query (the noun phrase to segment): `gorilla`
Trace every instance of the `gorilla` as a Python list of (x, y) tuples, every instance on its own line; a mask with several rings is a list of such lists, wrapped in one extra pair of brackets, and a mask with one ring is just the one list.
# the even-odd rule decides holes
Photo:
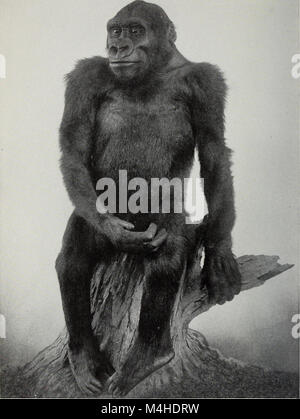
[[(230, 151), (224, 142), (224, 108), (226, 85), (221, 72), (217, 67), (208, 63), (195, 63), (188, 60), (176, 49), (176, 28), (160, 6), (137, 0), (122, 9), (107, 24), (107, 59), (99, 56), (81, 60), (67, 77), (64, 112), (60, 128), (61, 168), (67, 191), (75, 209), (69, 220), (63, 239), (62, 249), (56, 261), (56, 265), (66, 323), (69, 335), (68, 350), (69, 363), (80, 390), (90, 395), (102, 391), (104, 384), (112, 395), (124, 395), (145, 377), (171, 360), (174, 355), (170, 334), (170, 317), (186, 261), (199, 244), (198, 229), (185, 223), (185, 213), (165, 212), (148, 213), (98, 212), (96, 205), (98, 195), (96, 185), (99, 179), (108, 177), (118, 182), (119, 170), (126, 170), (130, 178), (138, 177), (150, 182), (152, 178), (183, 179), (189, 176), (196, 147), (198, 152), (208, 210), (205, 223), (201, 225), (201, 241), (205, 249), (205, 259), (199, 286), (206, 286), (212, 302), (222, 304), (240, 292), (241, 277), (232, 250), (231, 232), (235, 219), (233, 185), (230, 165)], [(136, 339), (121, 369), (115, 372), (104, 353), (100, 351), (92, 332), (89, 294), (91, 281), (96, 265), (116, 252), (135, 253), (144, 271), (145, 284)], [(171, 193), (172, 203), (177, 198)]]

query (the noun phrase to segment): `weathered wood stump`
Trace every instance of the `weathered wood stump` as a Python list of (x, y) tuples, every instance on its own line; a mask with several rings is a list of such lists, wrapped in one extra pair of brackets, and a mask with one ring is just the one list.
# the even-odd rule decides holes
[[(206, 289), (200, 289), (200, 262), (202, 250), (200, 249), (193, 265), (187, 269), (181, 280), (180, 288), (172, 317), (171, 326), (175, 357), (172, 361), (139, 383), (126, 397), (177, 397), (223, 397), (298, 397), (298, 379), (296, 374), (270, 371), (260, 367), (248, 365), (236, 360), (224, 358), (218, 351), (210, 348), (204, 336), (188, 327), (191, 320), (211, 307), (208, 301)], [(134, 256), (119, 254), (110, 265), (100, 264), (92, 280), (91, 295), (94, 332), (98, 339), (101, 349), (105, 350), (115, 369), (119, 368), (132, 344), (136, 333), (144, 281), (142, 270)], [(77, 387), (69, 367), (66, 352), (67, 334), (65, 329), (53, 344), (43, 350), (28, 364), (23, 368), (22, 373), (26, 388), (32, 397), (62, 397), (71, 398), (84, 397)], [(242, 291), (261, 285), (267, 280), (289, 269), (293, 265), (279, 265), (277, 256), (241, 256), (238, 260), (242, 276)], [(106, 393), (98, 397), (109, 397)]]

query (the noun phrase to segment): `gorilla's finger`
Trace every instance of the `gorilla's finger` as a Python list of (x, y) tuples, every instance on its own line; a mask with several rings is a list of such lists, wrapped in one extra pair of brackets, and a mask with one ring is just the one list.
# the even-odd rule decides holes
[(236, 268), (234, 264), (230, 264), (229, 267), (230, 268), (228, 272), (226, 272), (226, 279), (231, 288), (233, 293), (237, 295), (240, 291), (241, 287), (241, 276), (239, 272)]
[(219, 301), (222, 301), (225, 296), (224, 292), (224, 288), (219, 280), (217, 284), (214, 285), (212, 289), (214, 293), (214, 297), (215, 303), (219, 303)]
[(218, 300), (220, 295), (220, 290), (218, 285), (216, 283), (214, 286), (210, 285), (208, 288), (208, 293), (209, 301), (211, 304), (215, 304)]
[(123, 241), (125, 245), (131, 245), (134, 247), (142, 249), (144, 242), (151, 241), (152, 239), (151, 235), (151, 231), (148, 233), (147, 231), (143, 232), (136, 232), (124, 230), (123, 235)]
[(211, 292), (210, 294), (209, 292), (209, 300), (208, 300), (210, 304), (214, 305), (217, 304), (218, 298), (218, 297), (215, 293)]
[(94, 393), (98, 392), (102, 390), (102, 385), (100, 383), (93, 379), (91, 379), (89, 383), (86, 385), (88, 389), (92, 391)]
[(113, 388), (114, 388), (114, 381), (112, 379), (113, 376), (111, 376), (107, 381), (105, 386), (105, 390), (110, 393), (111, 393)]
[(234, 298), (235, 294), (233, 293), (228, 297), (227, 301), (232, 301)]
[(154, 248), (159, 248), (163, 243), (166, 239), (168, 235), (166, 230), (164, 229), (163, 229), (158, 232), (158, 233), (150, 243), (147, 243), (147, 246)]
[(241, 280), (241, 274), (239, 269), (239, 265), (235, 259), (233, 259), (233, 264), (232, 262), (231, 268), (235, 274), (235, 276), (239, 277), (237, 278)]
[(238, 276), (239, 278), (240, 274), (239, 269), (237, 262), (232, 258), (232, 261), (231, 259), (229, 267), (231, 271), (231, 272), (234, 276)]
[(117, 223), (124, 228), (130, 230), (134, 229), (136, 227), (133, 224), (126, 221), (122, 220), (118, 218), (118, 219)]
[(93, 396), (94, 392), (92, 389), (91, 390), (87, 384), (86, 386), (82, 387), (84, 386), (79, 386), (80, 390), (85, 394), (89, 396)]
[(223, 297), (221, 297), (217, 300), (217, 304), (222, 305), (226, 303), (227, 301), (227, 299)]
[(147, 238), (148, 239), (152, 240), (155, 236), (157, 232), (157, 225), (154, 223), (150, 223), (150, 224), (147, 230), (145, 231)]
[(99, 389), (91, 384), (87, 384), (86, 387), (86, 389), (88, 389), (91, 395), (94, 395), (100, 392), (100, 389)]
[(238, 295), (241, 291), (241, 284), (234, 284), (232, 288), (235, 295)]
[(236, 293), (236, 295), (240, 293), (242, 285), (241, 280), (241, 275), (240, 277), (239, 273), (235, 273), (235, 275), (231, 278), (233, 278), (231, 282), (232, 288), (235, 295)]
[(227, 301), (230, 301), (233, 297), (234, 296), (233, 285), (229, 282), (227, 277), (226, 276), (222, 278), (221, 277), (220, 287), (221, 291), (221, 295), (225, 297)]
[(239, 270), (238, 269), (235, 273), (235, 283), (239, 285), (241, 288), (242, 281), (242, 277)]
[(117, 387), (113, 390), (112, 394), (114, 397), (118, 397), (122, 395), (121, 392), (121, 390)]
[(222, 271), (225, 275), (228, 281), (231, 282), (233, 280), (234, 276), (233, 271), (231, 266), (231, 262), (230, 260), (226, 258), (227, 259), (222, 258)]
[(225, 292), (224, 291), (224, 295), (226, 299), (226, 301), (232, 301), (234, 297), (234, 292), (232, 288), (227, 288)]
[(95, 377), (91, 377), (93, 378), (90, 378), (90, 383), (94, 386), (101, 390), (103, 387), (103, 386), (99, 380), (98, 381)]

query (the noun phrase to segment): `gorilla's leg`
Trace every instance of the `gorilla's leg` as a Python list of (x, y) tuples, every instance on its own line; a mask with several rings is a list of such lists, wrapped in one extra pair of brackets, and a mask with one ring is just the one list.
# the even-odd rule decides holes
[(102, 384), (113, 371), (105, 356), (99, 352), (98, 348), (93, 336), (91, 325), (90, 302), (90, 284), (94, 269), (105, 247), (104, 239), (95, 236), (95, 231), (84, 219), (73, 213), (68, 223), (63, 239), (63, 244), (62, 249), (56, 261), (56, 266), (61, 292), (62, 301), (66, 324), (69, 335), (68, 355), (71, 368), (78, 385), (83, 392), (90, 394), (101, 390)]
[(184, 240), (182, 236), (174, 236), (169, 234), (167, 241), (162, 247), (157, 255), (151, 258), (148, 258), (145, 264), (145, 286), (142, 301), (137, 338), (130, 351), (126, 360), (120, 370), (113, 375), (108, 381), (108, 390), (114, 395), (124, 395), (150, 374), (170, 361), (174, 355), (170, 332), (170, 319), (179, 287), (180, 281), (184, 268), (186, 256), (186, 251), (183, 244)]

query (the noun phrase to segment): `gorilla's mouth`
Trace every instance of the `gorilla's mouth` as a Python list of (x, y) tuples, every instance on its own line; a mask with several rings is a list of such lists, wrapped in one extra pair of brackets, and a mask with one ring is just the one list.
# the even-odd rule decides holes
[(136, 64), (140, 63), (138, 62), (140, 61), (110, 61), (110, 65), (114, 67), (129, 66)]

